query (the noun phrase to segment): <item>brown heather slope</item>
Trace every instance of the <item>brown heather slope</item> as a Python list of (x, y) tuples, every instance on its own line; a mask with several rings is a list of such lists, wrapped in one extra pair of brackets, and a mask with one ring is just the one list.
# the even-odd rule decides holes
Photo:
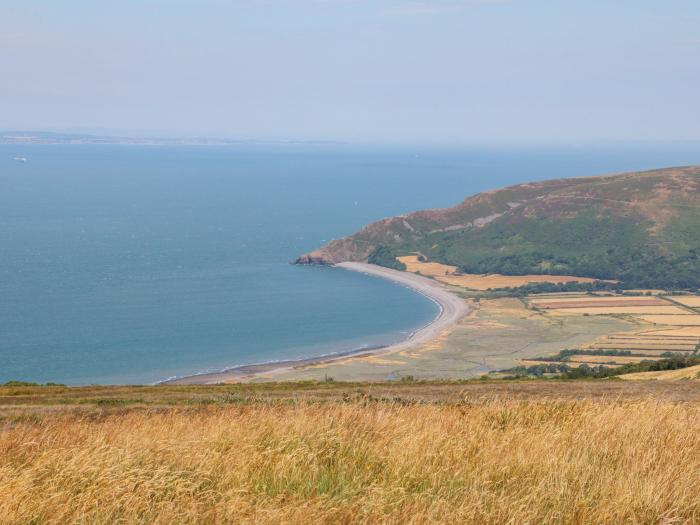
[(378, 246), (400, 242), (405, 239), (416, 238), (435, 232), (464, 230), (481, 227), (507, 214), (515, 217), (515, 209), (521, 208), (520, 212), (532, 213), (526, 206), (539, 206), (545, 203), (542, 199), (559, 190), (568, 190), (573, 186), (595, 182), (595, 178), (553, 180), (517, 185), (481, 193), (467, 198), (462, 203), (450, 208), (424, 210), (395, 217), (386, 218), (370, 224), (353, 235), (332, 241), (326, 246), (300, 257), (298, 262), (316, 262), (330, 264), (346, 261), (367, 262), (369, 254)]
[[(543, 274), (555, 273), (588, 277), (642, 281), (644, 276), (659, 272), (649, 271), (654, 258), (660, 258), (683, 271), (699, 269), (694, 251), (700, 246), (700, 208), (700, 167), (681, 167), (609, 176), (553, 180), (512, 186), (475, 195), (451, 208), (427, 210), (381, 220), (367, 226), (355, 234), (332, 242), (317, 250), (299, 257), (299, 264), (333, 264), (345, 261), (370, 262), (392, 266), (394, 257), (418, 252), (435, 261), (458, 266), (468, 273)], [(649, 280), (659, 280), (653, 275)]]

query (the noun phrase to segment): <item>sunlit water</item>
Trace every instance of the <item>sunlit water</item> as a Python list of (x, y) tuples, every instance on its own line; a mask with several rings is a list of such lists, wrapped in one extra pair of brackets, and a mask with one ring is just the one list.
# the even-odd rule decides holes
[[(395, 342), (436, 315), (436, 305), (418, 294), (386, 281), (338, 269), (299, 267), (288, 264), (299, 254), (354, 231), (373, 220), (418, 209), (452, 205), (472, 193), (517, 182), (685, 164), (700, 163), (700, 147), (688, 144), (609, 148), (436, 151), (300, 145), (180, 148), (117, 146), (0, 146), (0, 382), (14, 379), (74, 383), (148, 383), (171, 377), (260, 362), (312, 356)], [(18, 154), (27, 157), (26, 164), (13, 160)]]

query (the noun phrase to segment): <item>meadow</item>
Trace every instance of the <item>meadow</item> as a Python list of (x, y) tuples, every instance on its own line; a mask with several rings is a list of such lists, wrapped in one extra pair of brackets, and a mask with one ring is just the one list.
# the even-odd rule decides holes
[(475, 382), (467, 383), (365, 384), (287, 384), (178, 387), (61, 388), (0, 387), (0, 517), (2, 523), (579, 523), (697, 523), (700, 519), (700, 388), (691, 383), (601, 381), (557, 382)]

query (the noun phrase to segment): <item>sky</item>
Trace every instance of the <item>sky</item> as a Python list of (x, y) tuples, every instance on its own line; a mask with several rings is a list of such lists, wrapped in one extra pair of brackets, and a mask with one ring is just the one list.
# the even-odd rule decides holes
[(693, 0), (122, 0), (113, 3), (90, 0), (0, 0), (0, 129), (41, 130), (155, 136), (205, 136), (233, 138), (445, 143), (599, 141), (639, 140), (646, 141), (700, 140), (700, 2)]

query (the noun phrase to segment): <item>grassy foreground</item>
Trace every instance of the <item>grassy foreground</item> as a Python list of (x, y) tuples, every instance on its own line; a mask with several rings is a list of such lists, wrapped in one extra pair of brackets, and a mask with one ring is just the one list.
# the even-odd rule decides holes
[[(655, 382), (637, 383), (603, 381), (561, 383), (370, 385), (285, 385), (167, 388), (0, 388), (0, 523), (80, 522), (85, 523), (339, 523), (362, 522), (403, 523), (700, 523), (700, 390), (696, 386)], [(673, 389), (684, 393), (680, 401)]]

